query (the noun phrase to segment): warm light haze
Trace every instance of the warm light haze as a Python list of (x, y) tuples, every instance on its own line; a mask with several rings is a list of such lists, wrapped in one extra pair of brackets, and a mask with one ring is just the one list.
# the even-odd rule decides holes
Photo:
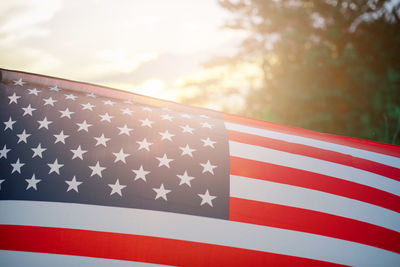
[(138, 1), (78, 1), (56, 0), (8, 0), (2, 1), (0, 31), (1, 67), (104, 85), (137, 93), (179, 102), (181, 94), (190, 94), (190, 90), (182, 90), (181, 86), (188, 79), (200, 79), (216, 73), (206, 73), (201, 64), (216, 55), (228, 55), (234, 52), (237, 46), (246, 34), (242, 31), (235, 31), (223, 28), (224, 19), (231, 14), (221, 8), (215, 0), (190, 1), (178, 0), (164, 1), (160, 0)]
[(197, 0), (150, 0), (146, 1), (130, 0), (100, 1), (54, 0), (3, 0), (0, 11), (0, 67), (97, 84), (194, 106), (198, 106), (316, 131), (361, 138), (400, 145), (400, 38), (400, 0)]

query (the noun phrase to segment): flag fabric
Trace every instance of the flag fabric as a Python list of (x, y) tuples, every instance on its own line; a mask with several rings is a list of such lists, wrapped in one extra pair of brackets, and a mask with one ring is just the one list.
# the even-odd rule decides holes
[(318, 266), (340, 265), (363, 266), (400, 266), (400, 150), (398, 146), (319, 133), (182, 105), (95, 85), (2, 69), (0, 88), (0, 261), (7, 266), (78, 266), (176, 265), (181, 266), (227, 265)]

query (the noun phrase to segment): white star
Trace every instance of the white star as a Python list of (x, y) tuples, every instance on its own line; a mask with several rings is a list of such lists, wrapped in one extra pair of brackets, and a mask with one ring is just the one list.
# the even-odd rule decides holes
[(52, 121), (48, 121), (46, 116), (42, 121), (36, 121), (39, 123), (39, 127), (38, 129), (44, 128), (48, 129), (48, 125), (52, 123)]
[(106, 121), (111, 122), (111, 119), (115, 117), (111, 116), (107, 113), (103, 114), (105, 115), (98, 115), (101, 117), (101, 121)]
[(130, 131), (134, 130), (132, 129), (127, 127), (126, 123), (123, 127), (117, 127), (120, 131), (119, 135), (125, 134), (129, 136), (130, 136)]
[(81, 130), (86, 130), (84, 131), (88, 132), (88, 128), (92, 126), (92, 124), (88, 124), (85, 119), (82, 123), (77, 123), (77, 124), (79, 127), (77, 131), (79, 132)]
[(202, 122), (204, 123), (200, 123), (202, 124), (202, 128), (207, 128), (212, 129), (213, 126), (210, 124), (206, 122)]
[(101, 144), (102, 145), (106, 147), (107, 147), (107, 146), (106, 142), (110, 140), (110, 138), (106, 138), (103, 133), (100, 137), (94, 137), (97, 141), (96, 145), (94, 146), (97, 146)]
[(5, 158), (7, 159), (7, 154), (10, 150), (11, 152), (11, 149), (7, 149), (6, 145), (4, 145), (3, 149), (0, 150), (0, 159), (4, 157)]
[(94, 93), (90, 93), (86, 95), (86, 96), (94, 98), (96, 98), (96, 95), (92, 94)]
[(209, 136), (207, 139), (201, 139), (201, 140), (203, 143), (203, 147), (210, 146), (210, 147), (215, 148), (214, 145), (216, 142), (211, 140), (210, 140)]
[(121, 109), (123, 115), (132, 115), (132, 114), (134, 111), (128, 108), (124, 108), (126, 109)]
[(102, 177), (102, 173), (101, 172), (106, 169), (106, 167), (102, 167), (100, 166), (98, 160), (95, 166), (89, 166), (89, 167), (92, 171), (91, 177), (92, 176), (97, 175), (101, 177)]
[(1, 185), (5, 180), (4, 179), (0, 179), (0, 191), (1, 189)]
[(147, 111), (152, 112), (152, 109), (149, 107), (143, 107), (142, 109), (143, 111)]
[(212, 165), (208, 159), (207, 163), (204, 164), (202, 163), (199, 164), (203, 167), (203, 169), (202, 173), (209, 172), (214, 175), (213, 169), (217, 167), (216, 165)]
[(23, 116), (27, 115), (28, 113), (31, 117), (32, 116), (32, 112), (36, 110), (36, 109), (31, 107), (31, 104), (29, 104), (26, 108), (22, 108), (24, 111)]
[(126, 154), (124, 153), (122, 147), (121, 150), (117, 153), (113, 153), (116, 158), (114, 162), (115, 164), (115, 162), (122, 161), (123, 163), (127, 163), (126, 162), (125, 158), (129, 156), (131, 154)]
[(77, 192), (78, 192), (78, 186), (83, 183), (77, 181), (75, 176), (72, 176), (74, 177), (70, 180), (72, 181), (65, 181), (68, 185), (67, 192), (71, 190), (73, 190)]
[(162, 158), (160, 157), (156, 157), (160, 162), (158, 166), (158, 167), (165, 166), (168, 168), (170, 168), (169, 163), (175, 159), (168, 159), (166, 154), (164, 154)]
[(212, 202), (212, 200), (216, 198), (216, 196), (211, 196), (209, 193), (208, 188), (204, 194), (198, 194), (201, 198), (202, 200), (200, 205), (202, 206), (204, 204), (208, 204), (212, 207), (213, 207)]
[(188, 119), (192, 118), (192, 116), (188, 114), (182, 114), (181, 117), (186, 118), (190, 118)]
[(188, 156), (193, 157), (192, 152), (196, 151), (196, 149), (191, 149), (188, 145), (188, 144), (184, 147), (179, 147), (182, 151), (182, 155), (181, 153), (182, 157), (184, 155), (190, 155)]
[(167, 114), (163, 114), (165, 115), (161, 115), (161, 116), (163, 120), (167, 120), (172, 121), (173, 117)]
[(24, 131), (20, 134), (17, 134), (17, 135), (19, 139), (17, 143), (18, 143), (22, 142), (27, 143), (27, 138), (32, 134), (27, 134), (25, 130), (22, 130)]
[(38, 93), (42, 91), (36, 89), (36, 88), (32, 89), (28, 89), (29, 93), (27, 94), (33, 94), (37, 96), (38, 96)]
[(153, 144), (154, 143), (147, 142), (146, 138), (144, 138), (143, 141), (138, 141), (136, 142), (140, 145), (139, 146), (138, 150), (145, 149), (148, 151), (149, 151), (149, 146)]
[(170, 134), (167, 129), (165, 132), (160, 132), (161, 136), (162, 136), (161, 139), (162, 140), (166, 139), (170, 141), (172, 141), (171, 137), (175, 136), (174, 134)]
[(28, 184), (26, 190), (30, 189), (28, 188), (32, 188), (36, 190), (37, 190), (37, 182), (38, 184), (41, 180), (42, 179), (37, 179), (35, 178), (35, 174), (33, 174), (31, 178), (32, 179), (25, 179)]
[(16, 162), (16, 163), (11, 164), (11, 165), (13, 168), (12, 172), (11, 173), (11, 174), (15, 172), (15, 171), (19, 173), (21, 173), (21, 168), (24, 164), (25, 166), (25, 163), (20, 163), (19, 157)]
[(103, 103), (106, 105), (108, 105), (112, 106), (116, 103), (115, 102), (108, 100), (104, 101), (103, 99)]
[(53, 173), (51, 172), (56, 172), (57, 174), (61, 174), (60, 173), (59, 169), (65, 165), (63, 164), (59, 164), (57, 159), (55, 159), (54, 163), (50, 164), (51, 163), (47, 164), (50, 168), (49, 174)]
[(191, 187), (190, 181), (196, 178), (194, 177), (192, 177), (188, 175), (186, 169), (183, 175), (178, 175), (176, 176), (182, 180), (180, 181), (179, 185), (186, 184), (190, 187)]
[(83, 160), (83, 154), (87, 152), (86, 150), (82, 150), (80, 144), (77, 149), (73, 150), (75, 149), (71, 149), (71, 151), (73, 154), (72, 159), (74, 159), (78, 157), (79, 158), (82, 160)]
[(14, 85), (24, 86), (23, 85), (27, 82), (23, 82), (21, 78), (19, 80), (15, 81), (14, 79), (13, 83), (14, 81)]
[(146, 181), (146, 180), (145, 176), (150, 173), (150, 171), (146, 171), (144, 170), (142, 164), (138, 170), (132, 170), (136, 175), (134, 180), (142, 179), (142, 180)]
[(49, 87), (51, 91), (56, 91), (57, 92), (61, 90), (61, 89), (57, 87), (57, 85), (53, 87)]
[(152, 189), (156, 192), (156, 196), (155, 199), (157, 199), (161, 197), (162, 198), (167, 201), (167, 197), (166, 194), (172, 191), (170, 190), (165, 189), (163, 184), (161, 184), (160, 188), (154, 188)]
[(14, 130), (13, 129), (13, 124), (17, 121), (13, 121), (11, 117), (8, 118), (10, 119), (6, 122), (2, 122), (5, 124), (5, 127), (4, 131), (8, 129)]
[(59, 142), (63, 142), (61, 143), (65, 144), (65, 139), (69, 137), (69, 135), (64, 135), (63, 130), (57, 135), (55, 135), (53, 136), (57, 138), (56, 139), (54, 143), (55, 144)]
[(66, 98), (64, 99), (68, 100), (69, 99), (75, 101), (77, 97), (76, 95), (70, 94), (64, 94)]
[(17, 101), (20, 97), (21, 99), (21, 96), (17, 96), (15, 92), (13, 95), (8, 97), (10, 99), (9, 104), (14, 103), (18, 104), (17, 103)]
[(80, 104), (83, 106), (82, 110), (89, 110), (93, 111), (93, 108), (96, 106), (91, 104), (92, 103), (88, 103), (86, 104)]
[(36, 148), (31, 148), (33, 151), (34, 152), (32, 158), (35, 158), (33, 157), (37, 156), (41, 158), (42, 158), (42, 153), (46, 150), (47, 150), (46, 148), (42, 148), (40, 142)]
[(132, 105), (133, 103), (133, 102), (129, 100), (125, 100), (124, 103)]
[(147, 126), (151, 128), (152, 128), (152, 123), (153, 125), (154, 121), (150, 121), (147, 117), (145, 120), (139, 120), (142, 122), (141, 126)]
[(191, 126), (186, 125), (184, 126), (179, 126), (181, 127), (183, 131), (182, 131), (183, 133), (187, 132), (188, 133), (193, 134), (193, 132), (194, 128), (189, 127)]
[(69, 115), (76, 113), (68, 110), (70, 109), (66, 108), (64, 111), (60, 110), (59, 112), (61, 112), (61, 114), (60, 118), (67, 117), (70, 119), (71, 119), (71, 116)]
[(51, 98), (53, 97), (50, 97), (46, 99), (42, 99), (45, 101), (44, 105), (49, 105), (54, 106), (54, 103), (58, 101)]
[(115, 193), (120, 194), (118, 195), (122, 196), (122, 194), (121, 190), (127, 186), (125, 185), (120, 185), (119, 180), (120, 179), (117, 179), (115, 184), (108, 184), (112, 189), (111, 193), (109, 194), (112, 195)]

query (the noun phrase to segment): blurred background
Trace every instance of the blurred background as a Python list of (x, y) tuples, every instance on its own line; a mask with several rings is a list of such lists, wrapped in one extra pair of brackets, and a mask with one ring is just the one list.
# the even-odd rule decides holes
[(3, 0), (0, 12), (0, 67), (104, 85), (185, 104), (209, 108), (317, 131), (361, 138), (396, 144), (400, 143), (400, 0), (203, 0), (199, 1), (171, 0), (167, 1), (157, 0), (138, 1), (134, 0), (97, 1), (37, 0)]

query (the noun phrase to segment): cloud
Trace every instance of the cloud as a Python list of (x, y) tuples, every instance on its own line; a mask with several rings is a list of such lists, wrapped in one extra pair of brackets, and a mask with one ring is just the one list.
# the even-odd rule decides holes
[(160, 79), (168, 83), (175, 81), (178, 77), (192, 73), (200, 69), (202, 61), (206, 58), (204, 54), (191, 54), (183, 55), (164, 53), (153, 59), (143, 63), (134, 70), (127, 73), (118, 73), (109, 75), (105, 75), (95, 80), (94, 82), (103, 83), (112, 81), (124, 83), (140, 83), (147, 80), (156, 79)]
[(235, 32), (222, 29), (224, 13), (215, 0), (192, 1), (180, 0), (150, 0), (146, 1), (132, 0), (120, 0), (116, 3), (104, 0), (69, 1), (65, 0), (2, 0), (2, 8), (0, 12), (0, 46), (2, 67), (43, 74), (64, 78), (110, 85), (122, 84), (127, 89), (147, 83), (143, 88), (156, 85), (166, 90), (174, 84), (176, 80), (199, 70), (202, 63), (213, 54), (230, 51), (242, 37)]
[(50, 35), (50, 31), (45, 24), (53, 19), (57, 12), (61, 10), (62, 2), (55, 0), (17, 0), (13, 1), (3, 1), (0, 13), (0, 49), (2, 52), (1, 59), (3, 67), (26, 70), (33, 69), (40, 69), (45, 71), (58, 65), (59, 62), (57, 58), (49, 53), (44, 49), (31, 46), (26, 44), (31, 44), (33, 40)]
[(53, 0), (17, 0), (13, 1), (4, 1), (2, 4), (2, 8), (0, 12), (1, 22), (0, 26), (1, 40), (2, 43), (9, 43), (16, 42), (31, 36), (41, 36), (49, 34), (48, 30), (40, 25), (43, 23), (49, 21), (50, 21), (61, 8), (61, 1)]

